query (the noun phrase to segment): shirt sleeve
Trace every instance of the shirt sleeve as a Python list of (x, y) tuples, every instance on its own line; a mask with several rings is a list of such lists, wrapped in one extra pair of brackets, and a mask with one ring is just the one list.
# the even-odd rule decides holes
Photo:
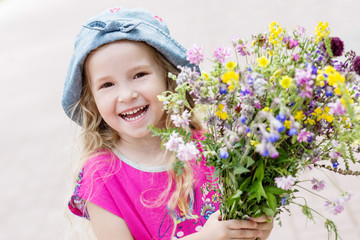
[(113, 178), (116, 172), (114, 161), (116, 161), (115, 157), (110, 156), (110, 154), (101, 154), (89, 159), (82, 170), (79, 173), (74, 192), (68, 204), (69, 210), (76, 215), (88, 219), (90, 218), (86, 207), (86, 202), (89, 201), (114, 214), (120, 217), (123, 217), (117, 206), (116, 202), (111, 193), (112, 183)]

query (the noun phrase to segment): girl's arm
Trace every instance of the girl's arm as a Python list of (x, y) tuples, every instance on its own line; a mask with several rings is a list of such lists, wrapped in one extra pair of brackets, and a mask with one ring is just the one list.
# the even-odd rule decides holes
[(251, 220), (233, 220), (221, 221), (220, 211), (216, 211), (218, 212), (213, 213), (207, 221), (204, 226), (199, 232), (187, 236), (181, 239), (184, 240), (214, 240), (237, 239), (256, 239), (264, 240), (268, 238), (273, 227), (273, 223), (266, 222), (266, 217), (264, 216)]
[(98, 240), (120, 240), (118, 239), (125, 240), (132, 240), (134, 239), (130, 232), (130, 231), (126, 223), (123, 219), (91, 202), (87, 201), (87, 208), (90, 218), (91, 225), (94, 232)]

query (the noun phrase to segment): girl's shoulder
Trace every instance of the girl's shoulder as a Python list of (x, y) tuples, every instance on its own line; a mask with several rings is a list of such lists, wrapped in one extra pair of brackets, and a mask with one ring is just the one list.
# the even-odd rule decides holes
[(113, 152), (113, 151), (106, 149), (102, 149), (100, 150), (95, 152), (89, 156), (85, 163), (83, 167), (83, 173), (86, 175), (92, 175), (95, 173), (102, 175), (102, 173), (111, 174), (115, 173), (115, 171), (117, 171), (119, 167), (119, 158)]

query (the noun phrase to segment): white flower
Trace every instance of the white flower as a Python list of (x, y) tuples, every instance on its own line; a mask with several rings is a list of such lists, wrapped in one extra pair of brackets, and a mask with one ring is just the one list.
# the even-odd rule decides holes
[(180, 145), (184, 144), (183, 140), (179, 135), (177, 132), (173, 132), (170, 137), (169, 139), (164, 145), (165, 148), (170, 151), (176, 151)]
[(194, 142), (188, 142), (190, 143), (183, 144), (179, 146), (177, 154), (177, 158), (182, 161), (188, 161), (193, 159), (196, 158), (199, 153), (200, 153), (196, 146)]
[(295, 183), (295, 178), (290, 175), (286, 177), (282, 176), (284, 177), (279, 177), (275, 178), (275, 182), (276, 182), (278, 188), (280, 188), (284, 190), (289, 190)]
[(181, 117), (179, 114), (173, 115), (171, 115), (171, 119), (176, 127), (180, 127), (184, 128), (188, 126), (190, 121), (190, 114), (187, 109), (182, 113)]

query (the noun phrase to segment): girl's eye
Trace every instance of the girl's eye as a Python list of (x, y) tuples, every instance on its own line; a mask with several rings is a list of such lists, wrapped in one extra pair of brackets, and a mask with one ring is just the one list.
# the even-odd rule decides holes
[(110, 87), (114, 85), (113, 83), (108, 82), (106, 83), (102, 85), (101, 84), (101, 89)]
[(141, 73), (137, 73), (134, 77), (134, 79), (140, 78), (148, 74), (144, 72), (139, 72)]

